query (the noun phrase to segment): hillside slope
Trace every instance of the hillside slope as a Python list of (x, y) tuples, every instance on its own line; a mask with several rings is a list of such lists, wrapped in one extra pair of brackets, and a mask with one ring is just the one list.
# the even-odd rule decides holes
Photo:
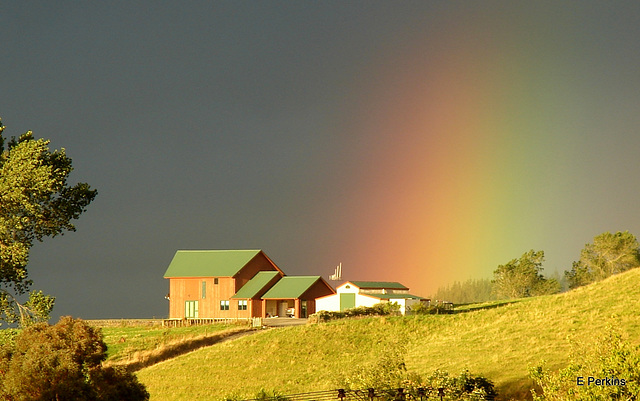
[(640, 343), (640, 269), (636, 269), (564, 294), (524, 299), (503, 306), (449, 315), (344, 320), (325, 324), (270, 330), (223, 344), (212, 346), (142, 370), (138, 374), (139, 379), (147, 385), (153, 400), (218, 400), (224, 396), (234, 394), (241, 397), (251, 397), (260, 389), (275, 390), (284, 394), (337, 388), (345, 378), (372, 364), (387, 352), (404, 353), (408, 370), (423, 375), (439, 368), (455, 374), (466, 367), (475, 375), (482, 375), (494, 381), (502, 395), (520, 398), (527, 394), (531, 383), (527, 377), (528, 366), (537, 364), (544, 358), (551, 366), (560, 367), (568, 363), (571, 344), (569, 340), (590, 341), (609, 324), (616, 326), (635, 344)]

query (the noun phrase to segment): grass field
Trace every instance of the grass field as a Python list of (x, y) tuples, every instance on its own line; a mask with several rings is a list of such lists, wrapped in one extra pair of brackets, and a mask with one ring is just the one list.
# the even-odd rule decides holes
[(502, 399), (524, 399), (529, 393), (528, 367), (546, 360), (549, 366), (560, 368), (568, 364), (572, 341), (591, 341), (609, 325), (615, 325), (634, 344), (640, 343), (640, 268), (564, 294), (516, 300), (512, 302), (496, 302), (466, 306), (463, 311), (452, 315), (438, 315), (357, 319), (263, 331), (243, 338), (205, 348), (141, 370), (137, 377), (148, 387), (152, 401), (193, 400), (218, 400), (227, 395), (250, 398), (262, 389), (273, 390), (283, 394), (333, 389), (341, 386), (344, 379), (373, 364), (387, 352), (399, 351), (404, 354), (408, 370), (425, 375), (438, 368), (457, 375), (462, 369), (469, 369), (471, 374), (485, 376), (496, 384)]
[(115, 363), (135, 358), (137, 354), (153, 351), (167, 345), (213, 334), (238, 327), (237, 325), (233, 325), (216, 324), (216, 325), (199, 326), (168, 328), (158, 327), (114, 327), (102, 328), (104, 340), (108, 347), (107, 352), (107, 362), (111, 363)]

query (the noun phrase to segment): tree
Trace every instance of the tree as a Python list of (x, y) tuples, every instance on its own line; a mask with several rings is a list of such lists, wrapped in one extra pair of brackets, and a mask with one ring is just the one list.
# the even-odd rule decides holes
[(627, 231), (613, 234), (609, 232), (603, 233), (595, 237), (593, 243), (584, 245), (586, 246), (581, 252), (579, 261), (574, 262), (571, 270), (564, 273), (571, 289), (598, 281), (615, 274), (640, 266), (640, 251), (638, 242), (635, 236)]
[(149, 400), (149, 394), (133, 374), (127, 372), (122, 368), (103, 367), (101, 363), (106, 359), (106, 345), (103, 340), (101, 331), (80, 320), (69, 317), (62, 317), (58, 323), (52, 326), (45, 323), (35, 324), (21, 331), (12, 343), (0, 346), (0, 400), (23, 401), (75, 400), (80, 401), (114, 401), (119, 400), (140, 401)]
[(494, 299), (493, 286), (490, 279), (469, 279), (463, 282), (455, 281), (450, 285), (442, 287), (439, 287), (435, 295), (431, 299), (443, 300), (459, 304), (478, 302), (485, 302)]
[(30, 130), (18, 138), (12, 137), (6, 144), (3, 135), (4, 127), (0, 119), (0, 319), (9, 322), (19, 321), (23, 324), (34, 319), (48, 318), (54, 299), (37, 292), (32, 292), (29, 301), (23, 304), (19, 303), (16, 297), (25, 294), (33, 283), (28, 279), (27, 268), (29, 253), (35, 241), (41, 241), (46, 237), (54, 237), (67, 231), (76, 231), (71, 221), (78, 218), (98, 193), (83, 182), (70, 187), (67, 182), (68, 177), (72, 170), (72, 162), (63, 149), (50, 151), (48, 140), (34, 138), (33, 134)]
[(544, 256), (544, 251), (537, 251), (531, 250), (522, 255), (519, 259), (514, 259), (504, 265), (499, 265), (494, 272), (494, 279), (492, 282), (497, 296), (501, 298), (517, 298), (547, 294), (559, 292), (560, 288), (559, 283), (553, 279), (546, 279), (541, 273)]

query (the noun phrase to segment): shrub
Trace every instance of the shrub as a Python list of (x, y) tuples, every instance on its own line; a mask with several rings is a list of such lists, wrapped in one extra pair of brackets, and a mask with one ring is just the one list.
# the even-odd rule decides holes
[(442, 400), (493, 400), (497, 394), (492, 382), (481, 376), (471, 376), (467, 370), (463, 370), (457, 377), (451, 376), (446, 371), (436, 370), (430, 375), (424, 378), (419, 375), (407, 371), (404, 359), (404, 349), (400, 347), (392, 348), (379, 358), (377, 363), (361, 369), (346, 378), (341, 384), (347, 389), (353, 390), (374, 389), (380, 400), (384, 401), (397, 399), (397, 389), (402, 388), (406, 399), (418, 400), (423, 397), (439, 399), (440, 389), (444, 394)]
[(45, 401), (62, 399), (84, 401), (148, 400), (149, 396), (143, 385), (138, 382), (136, 377), (126, 371), (102, 367), (101, 363), (106, 357), (106, 347), (99, 329), (90, 326), (84, 322), (63, 316), (58, 323), (52, 326), (45, 323), (36, 324), (23, 330), (15, 337), (14, 342), (0, 346), (0, 400), (15, 401)]
[(322, 310), (311, 315), (308, 319), (312, 322), (326, 322), (330, 320), (355, 317), (370, 316), (379, 316), (400, 315), (400, 306), (395, 302), (381, 302), (370, 307), (360, 306), (361, 307), (350, 308), (343, 311), (326, 311)]
[[(257, 392), (252, 400), (259, 401), (288, 401), (289, 399), (279, 393), (275, 391), (270, 392), (264, 389)], [(223, 401), (237, 401), (246, 399), (241, 396), (234, 394), (223, 397)]]
[(1, 346), (5, 344), (10, 344), (10, 345), (14, 344), (15, 338), (18, 334), (20, 330), (13, 328), (9, 328), (7, 329), (1, 329), (0, 332), (0, 346)]
[(494, 400), (497, 395), (493, 383), (485, 377), (479, 376), (472, 376), (468, 370), (464, 370), (456, 377), (452, 377), (446, 372), (440, 370), (436, 370), (424, 379), (417, 378), (418, 382), (408, 382), (408, 393), (418, 398), (418, 389), (423, 388), (427, 397), (437, 398), (441, 388), (444, 394), (443, 400)]
[[(543, 392), (539, 395), (534, 389), (532, 392), (534, 401), (593, 400), (607, 400), (611, 399), (622, 400), (635, 400), (640, 391), (640, 347), (633, 347), (623, 340), (621, 335), (611, 327), (608, 327), (603, 336), (596, 342), (589, 344), (575, 344), (571, 362), (567, 367), (556, 372), (552, 372), (542, 365), (530, 368), (530, 375)], [(596, 383), (595, 379), (604, 380)], [(589, 378), (593, 378), (593, 382), (589, 382)]]
[(448, 314), (453, 313), (453, 304), (439, 301), (436, 301), (428, 306), (423, 303), (417, 303), (408, 307), (407, 308), (407, 314), (412, 315), (442, 314)]

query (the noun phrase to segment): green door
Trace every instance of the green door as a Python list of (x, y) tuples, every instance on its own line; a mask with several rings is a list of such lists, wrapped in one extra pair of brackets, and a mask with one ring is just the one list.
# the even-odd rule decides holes
[(185, 301), (185, 317), (188, 318), (198, 318), (198, 301)]
[(354, 293), (341, 293), (340, 296), (340, 311), (344, 311), (345, 309), (354, 308), (355, 306), (355, 300), (356, 294)]

